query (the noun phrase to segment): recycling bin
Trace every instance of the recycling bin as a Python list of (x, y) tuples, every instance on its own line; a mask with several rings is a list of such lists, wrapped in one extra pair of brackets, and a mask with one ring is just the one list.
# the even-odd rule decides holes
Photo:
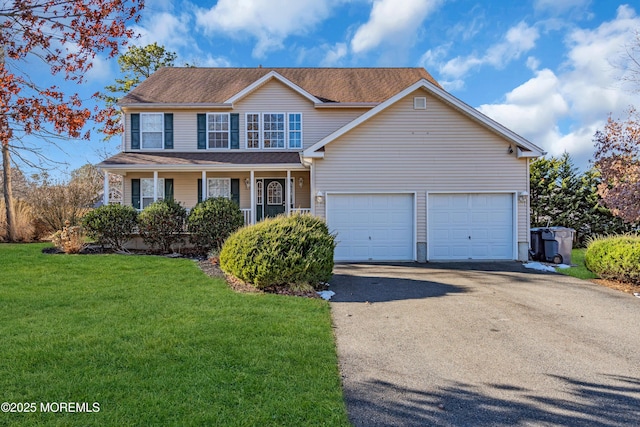
[(544, 260), (544, 242), (542, 239), (542, 232), (543, 228), (530, 228), (531, 244), (531, 248), (529, 254), (531, 260), (535, 261), (539, 261)]
[(558, 264), (571, 264), (571, 254), (575, 229), (564, 227), (550, 227), (542, 229), (541, 233), (541, 237), (543, 241), (544, 253), (544, 261), (551, 262)]

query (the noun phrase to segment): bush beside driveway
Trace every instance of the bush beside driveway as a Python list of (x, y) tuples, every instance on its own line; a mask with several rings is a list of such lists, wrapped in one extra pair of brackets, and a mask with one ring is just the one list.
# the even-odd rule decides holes
[(337, 265), (331, 288), (337, 293), (331, 302), (346, 401), (351, 420), (357, 426), (388, 425), (562, 425), (611, 426), (633, 425), (640, 417), (640, 355), (638, 344), (638, 326), (640, 322), (640, 300), (627, 294), (558, 274), (526, 271), (519, 263), (431, 263), (424, 265)]

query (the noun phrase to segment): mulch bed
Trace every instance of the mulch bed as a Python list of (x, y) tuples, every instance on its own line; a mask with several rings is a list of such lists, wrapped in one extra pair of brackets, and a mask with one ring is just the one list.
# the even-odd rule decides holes
[(620, 291), (632, 294), (636, 293), (640, 293), (640, 285), (636, 284), (622, 282), (604, 279), (593, 279), (590, 281), (599, 285), (604, 286)]
[(198, 261), (198, 265), (203, 272), (209, 276), (215, 278), (220, 278), (224, 279), (232, 290), (241, 293), (248, 293), (261, 294), (270, 293), (274, 294), (294, 296), (310, 298), (320, 298), (320, 297), (315, 290), (307, 291), (298, 291), (292, 290), (285, 286), (274, 286), (258, 289), (253, 286), (242, 281), (232, 276), (227, 275), (222, 271), (217, 263), (212, 261), (212, 259), (208, 259)]

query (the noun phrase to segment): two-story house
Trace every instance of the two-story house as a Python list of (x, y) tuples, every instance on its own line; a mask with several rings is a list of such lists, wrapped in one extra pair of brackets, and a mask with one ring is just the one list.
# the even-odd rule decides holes
[(423, 68), (161, 68), (118, 102), (125, 120), (122, 152), (98, 164), (102, 171), (124, 176), (124, 202), (141, 209), (158, 199), (171, 197), (189, 209), (205, 197), (226, 196), (238, 202), (247, 223), (255, 223), (265, 217), (304, 211), (325, 218), (331, 230), (337, 233), (336, 261), (407, 261), (481, 259), (526, 259), (529, 245), (529, 160), (543, 154), (541, 149), (447, 93)]

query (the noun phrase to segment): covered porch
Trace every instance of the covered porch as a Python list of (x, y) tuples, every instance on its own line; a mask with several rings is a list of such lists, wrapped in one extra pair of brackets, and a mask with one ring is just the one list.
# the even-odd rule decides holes
[(121, 153), (106, 160), (98, 165), (105, 175), (104, 184), (105, 204), (110, 203), (108, 173), (121, 175), (123, 179), (123, 203), (140, 210), (157, 200), (171, 198), (190, 210), (199, 202), (210, 197), (229, 197), (238, 204), (244, 216), (245, 224), (253, 224), (266, 217), (311, 212), (311, 173), (301, 162), (297, 152), (274, 152), (244, 153)]

